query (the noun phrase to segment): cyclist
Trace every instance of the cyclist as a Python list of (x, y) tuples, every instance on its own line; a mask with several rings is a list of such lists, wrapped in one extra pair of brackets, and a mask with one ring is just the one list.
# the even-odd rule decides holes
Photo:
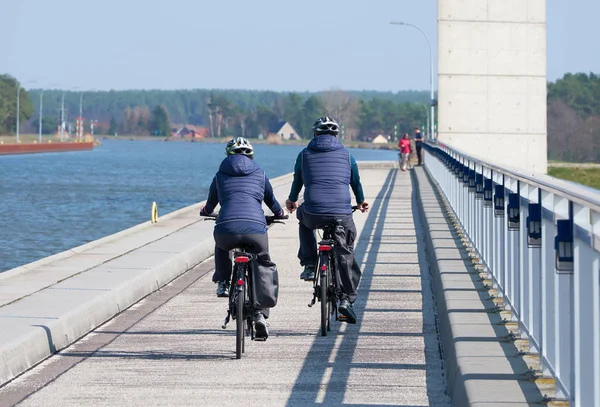
[[(237, 137), (228, 142), (225, 151), (227, 156), (222, 162), (210, 186), (208, 200), (199, 215), (204, 216), (210, 215), (219, 203), (221, 206), (214, 230), (215, 248), (215, 270), (212, 280), (219, 285), (216, 292), (218, 297), (228, 297), (232, 267), (229, 251), (241, 246), (247, 246), (250, 253), (268, 252), (268, 237), (262, 203), (264, 201), (276, 217), (283, 217), (284, 213), (274, 195), (272, 187), (264, 171), (253, 161), (254, 150), (249, 141), (242, 137)], [(269, 309), (260, 309), (253, 316), (257, 338), (268, 338), (268, 331), (265, 319), (269, 317)]]
[[(300, 276), (302, 280), (310, 281), (314, 280), (318, 257), (314, 230), (326, 224), (335, 223), (335, 219), (341, 219), (346, 235), (346, 242), (353, 256), (353, 246), (356, 235), (356, 229), (352, 216), (352, 208), (350, 192), (348, 186), (351, 186), (360, 210), (365, 213), (370, 205), (365, 201), (357, 165), (355, 160), (338, 139), (339, 126), (331, 117), (321, 117), (313, 125), (314, 136), (308, 145), (298, 156), (295, 164), (294, 177), (290, 193), (286, 203), (287, 209), (291, 212), (298, 209), (300, 247), (298, 253), (300, 264), (305, 267)], [(353, 279), (353, 272), (351, 268), (344, 270), (339, 270), (341, 279), (340, 284), (342, 292), (339, 308), (341, 314), (345, 316), (348, 323), (356, 323), (356, 316), (352, 307), (357, 295), (356, 289), (360, 278), (360, 273)], [(299, 208), (296, 202), (303, 185), (305, 189), (303, 203)], [(353, 259), (347, 264), (353, 264)]]

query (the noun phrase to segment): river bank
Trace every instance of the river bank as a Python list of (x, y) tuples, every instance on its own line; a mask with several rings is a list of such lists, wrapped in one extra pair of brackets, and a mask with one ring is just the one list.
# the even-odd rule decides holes
[(0, 155), (34, 154), (37, 153), (63, 152), (76, 151), (93, 150), (95, 143), (93, 142), (59, 142), (55, 143), (48, 143), (42, 144), (38, 143), (10, 144), (0, 144)]
[[(102, 136), (101, 140), (116, 140), (139, 141), (174, 142), (175, 143), (218, 143), (223, 144), (232, 139), (230, 137), (222, 138), (215, 138), (193, 139), (177, 137), (140, 136), (135, 136)], [(351, 148), (389, 150), (397, 150), (397, 147), (395, 143), (375, 144), (369, 142), (355, 141), (343, 141), (344, 146)], [(267, 139), (249, 139), (252, 144), (286, 145), (295, 146), (305, 146), (310, 140), (305, 139), (299, 140), (277, 140), (277, 143)]]

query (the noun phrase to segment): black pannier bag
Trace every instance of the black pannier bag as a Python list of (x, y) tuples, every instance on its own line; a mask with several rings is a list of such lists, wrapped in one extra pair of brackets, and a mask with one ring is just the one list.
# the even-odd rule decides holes
[[(341, 286), (345, 288), (344, 292), (354, 292), (358, 287), (362, 274), (360, 267), (356, 261), (353, 249), (351, 249), (346, 240), (346, 231), (344, 227), (339, 224), (335, 229), (332, 237), (337, 243), (333, 248), (337, 274), (336, 277)], [(349, 269), (351, 281), (348, 281), (348, 274), (344, 273), (340, 273), (340, 269)]]
[(268, 252), (261, 252), (256, 255), (252, 262), (252, 269), (251, 274), (252, 282), (251, 286), (252, 291), (253, 307), (259, 309), (275, 307), (277, 303), (279, 287), (278, 280), (278, 273), (276, 264), (272, 262)]

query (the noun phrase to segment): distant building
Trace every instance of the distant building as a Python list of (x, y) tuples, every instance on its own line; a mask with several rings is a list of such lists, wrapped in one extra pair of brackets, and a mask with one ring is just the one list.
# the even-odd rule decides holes
[(388, 137), (385, 136), (380, 134), (372, 140), (372, 143), (377, 144), (387, 144), (388, 142)]
[(300, 140), (302, 139), (296, 130), (292, 126), (289, 122), (284, 121), (280, 121), (274, 126), (270, 129), (268, 137), (273, 137), (273, 135), (277, 135), (282, 140)]
[(200, 138), (205, 138), (208, 134), (208, 128), (188, 124), (178, 129), (175, 135), (180, 137), (187, 138), (193, 138), (191, 139)]

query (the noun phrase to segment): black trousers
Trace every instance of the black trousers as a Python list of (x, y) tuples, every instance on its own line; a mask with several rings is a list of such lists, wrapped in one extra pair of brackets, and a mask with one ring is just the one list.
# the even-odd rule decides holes
[[(230, 250), (237, 248), (244, 247), (248, 253), (257, 254), (264, 251), (268, 253), (268, 237), (267, 233), (263, 234), (224, 234), (214, 232), (215, 244), (215, 271), (212, 278), (213, 282), (227, 281), (231, 281), (232, 267), (232, 261), (229, 254)], [(269, 309), (258, 310), (268, 319), (269, 314)]]
[(422, 144), (423, 143), (419, 142), (414, 144), (416, 144), (416, 152), (418, 160), (418, 165), (421, 165), (422, 163)]
[[(300, 245), (298, 253), (298, 257), (302, 266), (318, 264), (318, 251), (315, 230), (327, 224), (335, 223), (337, 219), (341, 219), (341, 225), (344, 227), (346, 235), (346, 243), (350, 250), (353, 258), (348, 260), (348, 264), (353, 264), (354, 256), (353, 248), (356, 235), (356, 227), (353, 220), (352, 215), (320, 214), (314, 214), (306, 211), (303, 204), (297, 209), (297, 217), (299, 221), (299, 233)], [(351, 303), (355, 301), (357, 294), (356, 289), (353, 285), (353, 271), (350, 267), (343, 270), (339, 270), (340, 278), (340, 287), (343, 293), (342, 298), (348, 298)]]

